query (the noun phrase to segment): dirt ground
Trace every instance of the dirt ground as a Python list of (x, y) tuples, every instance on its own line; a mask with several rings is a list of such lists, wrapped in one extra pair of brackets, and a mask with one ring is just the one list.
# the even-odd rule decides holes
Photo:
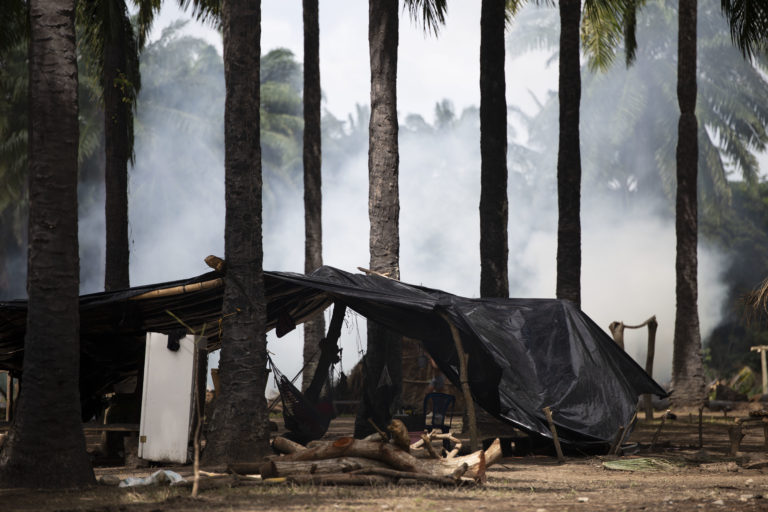
[[(384, 487), (330, 487), (269, 484), (257, 480), (246, 486), (228, 485), (221, 482), (202, 491), (196, 499), (190, 498), (190, 487), (149, 487), (119, 488), (100, 485), (80, 492), (0, 490), (0, 511), (37, 511), (142, 512), (220, 510), (239, 512), (262, 510), (377, 511), (395, 510), (436, 511), (474, 511), (513, 510), (537, 512), (551, 511), (728, 510), (768, 510), (768, 460), (762, 427), (748, 432), (736, 457), (728, 457), (728, 427), (732, 425), (734, 416), (746, 417), (747, 410), (727, 413), (705, 413), (702, 434), (703, 449), (699, 448), (698, 411), (677, 411), (677, 420), (666, 420), (652, 452), (649, 447), (661, 420), (641, 421), (627, 441), (635, 446), (632, 453), (621, 457), (593, 456), (569, 457), (560, 465), (554, 457), (542, 455), (509, 456), (489, 469), (486, 484), (471, 487), (449, 488), (426, 485), (391, 485)], [(651, 458), (664, 466), (656, 471), (622, 471), (605, 468), (605, 462), (634, 460), (639, 458)], [(121, 467), (95, 468), (97, 476), (146, 476), (160, 468), (128, 469)], [(192, 466), (170, 468), (191, 481)], [(352, 422), (342, 418), (332, 434), (337, 434)]]

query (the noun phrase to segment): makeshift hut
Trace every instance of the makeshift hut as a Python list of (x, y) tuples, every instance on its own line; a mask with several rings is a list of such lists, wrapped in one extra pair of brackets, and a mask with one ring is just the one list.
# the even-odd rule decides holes
[[(419, 340), (445, 376), (458, 388), (460, 362), (451, 328), (455, 329), (468, 356), (468, 383), (473, 400), (493, 416), (533, 436), (552, 437), (544, 409), (549, 406), (562, 443), (579, 448), (609, 445), (620, 428), (628, 429), (635, 413), (639, 394), (667, 394), (581, 310), (568, 301), (553, 299), (471, 299), (374, 275), (352, 274), (326, 265), (310, 275), (280, 272), (264, 272), (264, 281), (267, 303), (267, 331), (278, 325), (295, 325), (310, 319), (335, 302), (402, 335)], [(221, 313), (223, 282), (221, 273), (213, 272), (188, 280), (137, 287), (125, 290), (81, 296), (81, 389), (84, 400), (98, 396), (136, 372), (143, 360), (145, 332), (171, 332), (179, 328), (178, 318), (199, 332), (205, 324), (209, 351), (219, 347), (218, 321)], [(27, 301), (0, 302), (0, 368), (19, 373), (22, 365)]]

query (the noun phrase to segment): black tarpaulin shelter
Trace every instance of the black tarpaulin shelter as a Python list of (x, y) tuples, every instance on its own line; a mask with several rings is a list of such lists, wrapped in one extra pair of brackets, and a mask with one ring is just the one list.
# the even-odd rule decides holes
[[(373, 275), (351, 274), (326, 265), (310, 275), (276, 272), (264, 272), (269, 330), (287, 316), (298, 324), (321, 312), (333, 302), (340, 302), (368, 319), (401, 334), (419, 340), (451, 382), (459, 385), (459, 362), (447, 320), (456, 327), (469, 358), (468, 379), (473, 398), (485, 411), (531, 434), (552, 437), (542, 408), (550, 406), (562, 442), (578, 447), (611, 442), (619, 428), (628, 426), (634, 414), (639, 394), (667, 394), (585, 314), (568, 301), (552, 299), (470, 299)], [(82, 365), (81, 390), (96, 393), (134, 371), (143, 359), (143, 344), (146, 331), (168, 332), (180, 327), (169, 311), (197, 330), (206, 323), (210, 350), (218, 347), (217, 323), (221, 313), (223, 286), (220, 275), (214, 272), (189, 280), (81, 296), (81, 335)], [(21, 369), (26, 301), (0, 302), (0, 369)]]

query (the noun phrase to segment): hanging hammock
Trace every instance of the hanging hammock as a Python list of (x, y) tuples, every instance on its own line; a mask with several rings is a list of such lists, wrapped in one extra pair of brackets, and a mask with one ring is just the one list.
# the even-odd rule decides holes
[(283, 407), (283, 415), (285, 427), (289, 432), (284, 436), (294, 441), (303, 444), (319, 439), (326, 433), (331, 420), (335, 417), (335, 412), (333, 407), (331, 379), (326, 375), (325, 393), (319, 397), (317, 404), (310, 401), (283, 373), (279, 371), (270, 358), (267, 360), (273, 373)]

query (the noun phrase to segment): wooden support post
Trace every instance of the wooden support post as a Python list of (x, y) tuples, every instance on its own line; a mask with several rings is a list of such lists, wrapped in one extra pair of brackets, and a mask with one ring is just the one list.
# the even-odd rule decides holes
[(553, 421), (552, 413), (551, 408), (548, 406), (543, 409), (546, 416), (549, 426), (552, 433), (558, 461), (559, 463), (563, 463), (565, 461), (554, 422)]
[(613, 441), (609, 450), (609, 455), (614, 455), (618, 454), (619, 447), (623, 436), (624, 431), (624, 427), (622, 424), (617, 431), (614, 437), (614, 441)]
[(619, 345), (622, 350), (624, 350), (624, 326), (623, 322), (615, 321), (608, 325), (615, 342)]
[(763, 417), (765, 418), (762, 419), (763, 424), (764, 442), (764, 450), (768, 451), (768, 418)]
[[(614, 321), (609, 326), (612, 335), (617, 344), (623, 349), (625, 348), (624, 341), (624, 329), (638, 329), (647, 326), (648, 330), (647, 352), (645, 369), (649, 376), (652, 376), (653, 364), (655, 353), (655, 340), (658, 324), (655, 315), (638, 325), (626, 325), (620, 321)], [(653, 411), (650, 393), (642, 396), (642, 403), (646, 416), (646, 420), (653, 420)]]
[(661, 432), (666, 419), (670, 411), (668, 409), (665, 414), (662, 417), (658, 428), (654, 434), (650, 447), (651, 452), (655, 446)]
[(703, 406), (700, 406), (698, 410), (699, 411), (698, 422), (698, 429), (699, 445), (699, 449), (703, 449)]
[[(655, 341), (658, 325), (655, 315), (646, 321), (648, 328), (647, 350), (646, 357), (646, 365), (645, 369), (647, 374), (651, 377), (653, 376), (653, 366), (655, 354)], [(645, 394), (643, 399), (646, 421), (652, 421), (654, 412), (653, 413), (652, 399), (651, 394)]]
[(14, 399), (15, 390), (14, 389), (14, 380), (11, 372), (7, 372), (7, 385), (6, 390), (7, 394), (6, 409), (6, 421), (9, 422), (13, 419)]
[(470, 447), (473, 452), (478, 450), (480, 446), (479, 442), (474, 404), (471, 394), (468, 381), (468, 357), (463, 348), (458, 329), (455, 327), (446, 313), (440, 311), (440, 314), (449, 326), (454, 342), (460, 365), (460, 381), (464, 399), (466, 404), (468, 420), (469, 420), (470, 443)]
[(619, 455), (620, 450), (623, 443), (625, 439), (637, 417), (637, 412), (635, 412), (629, 423), (625, 426), (620, 426), (618, 433), (618, 441), (613, 451), (612, 450), (613, 455)]
[(761, 360), (762, 382), (762, 394), (768, 394), (768, 373), (766, 359), (766, 352), (768, 349), (768, 345), (762, 345), (760, 346), (754, 346), (750, 347), (750, 351), (756, 351), (760, 352)]
[(736, 456), (739, 450), (741, 442), (744, 436), (741, 422), (737, 419), (733, 425), (729, 427), (728, 432), (730, 444), (729, 455), (732, 456)]
[(5, 421), (8, 422), (10, 421), (10, 394), (11, 390), (10, 381), (10, 372), (5, 372), (6, 377), (5, 396), (6, 400), (5, 417)]

